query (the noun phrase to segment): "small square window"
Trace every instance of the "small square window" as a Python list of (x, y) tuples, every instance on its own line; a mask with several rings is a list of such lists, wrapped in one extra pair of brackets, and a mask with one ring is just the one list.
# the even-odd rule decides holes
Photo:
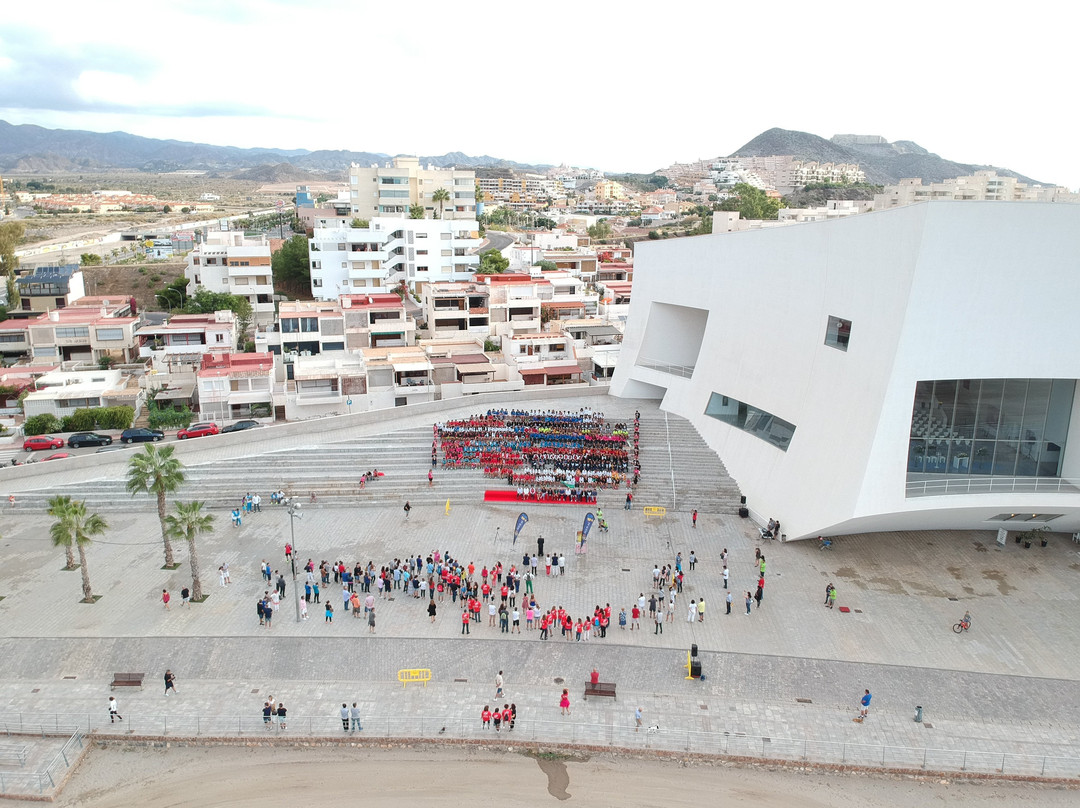
[(827, 330), (825, 337), (825, 345), (847, 352), (848, 347), (852, 323), (848, 320), (833, 316), (829, 316)]
[(318, 278), (312, 278), (312, 284), (314, 288), (320, 288), (323, 284), (322, 279)]

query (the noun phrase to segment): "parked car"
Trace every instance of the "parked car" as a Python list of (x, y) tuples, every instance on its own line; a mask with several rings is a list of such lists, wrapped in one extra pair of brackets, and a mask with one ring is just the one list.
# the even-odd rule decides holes
[(134, 442), (156, 442), (164, 439), (164, 434), (162, 431), (145, 428), (132, 428), (122, 432), (120, 438), (121, 442), (127, 444)]
[(253, 420), (242, 420), (236, 422), (221, 429), (222, 434), (242, 431), (263, 426), (260, 422)]
[(112, 444), (113, 438), (110, 436), (92, 432), (81, 432), (72, 434), (68, 440), (68, 446), (72, 448), (78, 448), (81, 446), (106, 446)]
[(63, 439), (48, 435), (39, 435), (26, 438), (23, 444), (23, 449), (27, 452), (39, 450), (54, 449), (62, 448), (65, 445)]
[(178, 439), (183, 440), (189, 438), (194, 438), (219, 434), (219, 428), (215, 423), (209, 422), (202, 422), (193, 424), (186, 428), (179, 430), (177, 434)]
[(44, 458), (42, 462), (47, 461), (72, 457), (71, 453), (61, 452), (59, 453), (55, 453)]

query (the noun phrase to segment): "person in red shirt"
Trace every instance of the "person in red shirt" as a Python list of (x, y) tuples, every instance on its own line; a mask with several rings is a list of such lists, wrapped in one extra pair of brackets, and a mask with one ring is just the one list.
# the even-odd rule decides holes
[(482, 580), (486, 583), (489, 572), (486, 565), (482, 568), (481, 575)]
[(594, 685), (599, 683), (599, 675), (598, 671), (595, 667), (590, 674), (590, 682)]
[(482, 723), (483, 728), (487, 729), (490, 728), (490, 724), (492, 715), (488, 705), (485, 705), (481, 713)]
[(475, 567), (473, 563), (474, 562), (470, 562), (468, 566), (468, 577), (471, 579), (475, 572)]
[(500, 710), (496, 707), (492, 714), (492, 718), (494, 723), (495, 732), (499, 732), (502, 720), (502, 714)]
[(509, 705), (504, 705), (502, 713), (502, 719), (504, 724), (510, 731), (513, 727), (512, 718), (512, 714)]
[(631, 614), (631, 626), (630, 630), (632, 631), (636, 629), (640, 630), (640, 625), (639, 621), (640, 617), (640, 610), (638, 606), (634, 604)]
[(482, 596), (484, 602), (488, 601), (490, 595), (491, 589), (485, 578), (484, 582), (481, 588)]
[(465, 635), (470, 633), (469, 625), (470, 617), (467, 609), (463, 610), (461, 618), (462, 626), (462, 634)]
[(508, 586), (503, 585), (500, 590), (501, 598), (504, 604), (508, 597)]

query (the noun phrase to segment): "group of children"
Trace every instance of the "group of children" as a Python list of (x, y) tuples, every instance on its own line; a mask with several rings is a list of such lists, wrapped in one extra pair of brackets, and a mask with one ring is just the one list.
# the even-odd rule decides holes
[(485, 705), (481, 713), (482, 725), (484, 729), (489, 729), (493, 723), (496, 732), (500, 731), (501, 726), (505, 726), (509, 730), (513, 730), (516, 722), (517, 712), (516, 704), (504, 704), (501, 711), (496, 703), (495, 711), (491, 710), (489, 705)]

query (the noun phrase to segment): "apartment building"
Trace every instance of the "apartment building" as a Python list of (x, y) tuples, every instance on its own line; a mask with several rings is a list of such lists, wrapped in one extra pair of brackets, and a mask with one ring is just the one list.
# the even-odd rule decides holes
[(234, 351), (237, 345), (236, 316), (230, 309), (211, 313), (174, 315), (165, 322), (158, 325), (147, 325), (138, 329), (135, 335), (138, 341), (140, 358), (152, 358), (155, 362), (178, 363), (188, 362), (201, 363), (201, 355), (209, 351)]
[(553, 300), (553, 287), (546, 279), (536, 278), (521, 274), (504, 273), (500, 275), (489, 275), (480, 277), (489, 290), (490, 325), (492, 336), (499, 337), (540, 332), (543, 301)]
[(288, 301), (280, 303), (279, 318), (277, 325), (256, 332), (256, 349), (278, 355), (313, 356), (329, 352), (352, 351), (372, 347), (399, 347), (413, 344), (415, 340), (415, 322), (407, 315), (402, 298), (393, 293), (367, 295), (357, 294), (342, 295), (335, 301)]
[(206, 241), (196, 246), (188, 256), (185, 275), (189, 280), (189, 291), (195, 291), (201, 287), (213, 292), (231, 294), (247, 298), (251, 304), (255, 324), (266, 324), (274, 320), (274, 291), (269, 240), (265, 235), (246, 237), (243, 233), (231, 231), (209, 232)]
[(505, 174), (476, 178), (476, 185), (484, 194), (484, 202), (497, 202), (516, 210), (540, 208), (553, 199), (566, 197), (561, 181), (543, 175), (527, 173), (519, 174), (508, 170)]
[(273, 415), (274, 357), (268, 353), (225, 353), (211, 352), (203, 355), (201, 366), (196, 375), (200, 419), (218, 422), (240, 418), (260, 417), (264, 418)]
[(485, 337), (490, 334), (489, 288), (484, 283), (473, 282), (459, 283), (432, 283), (424, 286), (422, 302), (425, 311), (428, 334), (436, 338), (456, 335), (460, 332), (467, 332)]
[(85, 295), (84, 276), (78, 263), (58, 266), (40, 266), (17, 278), (16, 282), (20, 298), (20, 311), (9, 312), (12, 317), (31, 316), (54, 309), (62, 309)]
[[(383, 216), (408, 216), (410, 205), (423, 205), (427, 217), (473, 220), (477, 217), (475, 171), (433, 167), (421, 167), (417, 157), (395, 157), (391, 162), (381, 167), (374, 165), (365, 167), (354, 164), (349, 169), (349, 198), (352, 216), (367, 219)], [(450, 198), (441, 202), (434, 201), (434, 193), (440, 189), (445, 190)]]
[(135, 333), (139, 320), (138, 316), (126, 316), (131, 308), (126, 301), (118, 306), (104, 302), (99, 306), (75, 306), (49, 311), (31, 319), (10, 319), (0, 322), (0, 352), (27, 354), (37, 361), (73, 361), (96, 362), (106, 357), (125, 363), (135, 361), (138, 355)]
[(992, 170), (978, 170), (974, 175), (954, 178), (926, 185), (918, 178), (905, 178), (895, 185), (885, 186), (883, 193), (874, 195), (874, 209), (879, 210), (898, 207), (922, 201), (934, 200), (1003, 201), (1080, 203), (1080, 194), (1071, 192), (1067, 188), (1025, 184), (1013, 177), (999, 176)]
[(367, 389), (366, 370), (362, 355), (345, 352), (336, 352), (329, 354), (296, 357), (289, 367), (290, 374), (284, 385), (285, 420), (298, 420), (332, 414), (346, 414), (353, 411), (363, 411), (368, 409), (366, 398)]
[(311, 293), (318, 300), (336, 300), (340, 295), (353, 292), (372, 293), (387, 291), (402, 280), (418, 291), (429, 282), (469, 280), (479, 265), (480, 259), (477, 250), (480, 244), (479, 225), (475, 219), (448, 219), (440, 220), (381, 217), (368, 221), (365, 227), (353, 227), (353, 221), (340, 218), (326, 219), (327, 227), (316, 226), (309, 242), (309, 259), (311, 263)]
[(736, 181), (747, 181), (745, 172), (755, 175), (762, 181), (760, 187), (775, 189), (785, 195), (808, 184), (819, 183), (850, 183), (865, 182), (865, 174), (857, 164), (850, 164), (802, 160), (789, 155), (729, 158), (716, 163), (719, 174), (714, 176), (718, 184), (727, 184), (724, 171), (732, 172), (735, 177), (741, 174), (745, 177)]
[(28, 417), (45, 414), (51, 414), (58, 418), (72, 415), (79, 409), (116, 406), (131, 406), (137, 415), (145, 398), (145, 393), (140, 389), (137, 379), (118, 370), (106, 370), (97, 369), (90, 371), (56, 371), (42, 375), (34, 381), (34, 390), (23, 399), (23, 412)]

